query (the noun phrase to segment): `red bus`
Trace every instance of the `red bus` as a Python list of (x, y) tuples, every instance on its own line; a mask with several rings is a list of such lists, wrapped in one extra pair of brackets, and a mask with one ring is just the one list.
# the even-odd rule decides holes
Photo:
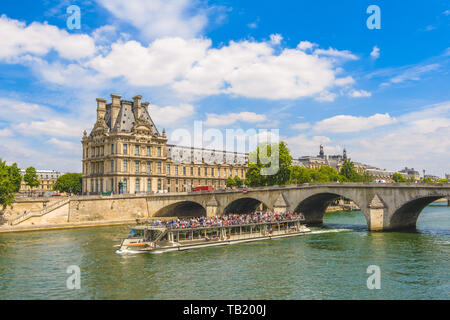
[(196, 186), (198, 187), (194, 187), (192, 191), (194, 192), (199, 191), (209, 191), (213, 190), (213, 187), (211, 186)]

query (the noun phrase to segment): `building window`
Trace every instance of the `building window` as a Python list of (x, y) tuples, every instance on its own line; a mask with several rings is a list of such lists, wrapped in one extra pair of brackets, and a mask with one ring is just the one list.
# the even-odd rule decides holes
[(151, 150), (149, 145), (148, 147), (147, 145), (147, 156), (150, 156), (150, 152), (151, 154), (150, 150)]
[(170, 164), (167, 164), (167, 174), (170, 175)]
[(186, 167), (183, 167), (183, 175), (186, 176)]
[(135, 161), (135, 173), (139, 173), (140, 169), (139, 171), (139, 161)]
[(161, 155), (161, 147), (158, 147), (157, 150), (157, 156), (160, 157)]
[(190, 175), (193, 176), (193, 169), (195, 168), (191, 167), (190, 170)]
[(178, 166), (175, 166), (175, 175), (178, 175)]
[(207, 172), (207, 167), (205, 167), (204, 170), (204, 174), (206, 177), (208, 173)]
[(211, 176), (215, 177), (214, 176), (214, 168), (211, 168)]
[(202, 168), (198, 167), (198, 176), (201, 176), (201, 169)]
[(86, 158), (89, 158), (89, 148), (86, 148)]
[(135, 155), (138, 156), (139, 154), (139, 145), (135, 145)]
[(146, 170), (149, 175), (151, 172), (151, 162), (149, 161), (147, 161), (147, 165)]
[(114, 172), (114, 160), (112, 160), (111, 163), (111, 172)]
[(241, 169), (241, 177), (244, 177), (244, 171), (245, 170)]
[(148, 179), (147, 182), (147, 192), (151, 192), (151, 179)]
[(158, 179), (158, 190), (162, 190), (161, 187), (161, 179)]
[(127, 168), (127, 160), (123, 160), (123, 172), (127, 172), (128, 171)]
[(135, 186), (135, 193), (139, 193), (140, 191), (140, 179), (136, 179)]
[(123, 184), (123, 193), (126, 193), (127, 191), (127, 179), (124, 179)]
[(111, 144), (111, 154), (114, 154), (114, 144)]
[(161, 168), (162, 170), (161, 163), (162, 162), (158, 162), (157, 167), (157, 172), (160, 173), (161, 173)]
[(127, 144), (123, 144), (123, 154), (127, 154)]

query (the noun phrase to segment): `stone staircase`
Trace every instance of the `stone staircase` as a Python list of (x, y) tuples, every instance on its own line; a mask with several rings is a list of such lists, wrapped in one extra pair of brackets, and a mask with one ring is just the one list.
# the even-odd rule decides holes
[(71, 198), (66, 198), (62, 200), (54, 203), (40, 210), (32, 211), (26, 213), (10, 221), (9, 220), (9, 224), (14, 226), (15, 225), (19, 224), (30, 218), (35, 217), (40, 217), (57, 209), (63, 206), (68, 203), (69, 203), (70, 199)]

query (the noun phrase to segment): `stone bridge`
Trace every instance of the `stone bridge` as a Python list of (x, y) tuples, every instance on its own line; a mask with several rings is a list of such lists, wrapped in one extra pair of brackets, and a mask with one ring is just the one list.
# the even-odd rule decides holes
[(224, 213), (245, 213), (253, 211), (262, 205), (277, 212), (288, 210), (292, 212), (302, 212), (308, 224), (315, 224), (322, 223), (325, 210), (331, 202), (342, 197), (353, 201), (361, 210), (364, 215), (370, 230), (381, 231), (415, 228), (418, 217), (422, 210), (429, 204), (437, 199), (450, 197), (450, 184), (404, 184), (352, 183), (328, 183), (326, 184), (308, 184), (254, 188), (248, 189), (246, 193), (237, 190), (217, 191), (204, 191), (200, 192), (152, 195), (147, 197), (148, 217), (154, 217), (214, 215), (220, 215)]
[(72, 197), (56, 208), (51, 207), (35, 212), (27, 213), (12, 220), (10, 224), (30, 225), (66, 223), (79, 223), (103, 221), (132, 221), (137, 218), (188, 216), (205, 216), (220, 215), (224, 213), (246, 213), (251, 212), (258, 208), (263, 207), (279, 212), (288, 210), (292, 212), (302, 212), (308, 224), (319, 224), (323, 222), (323, 217), (327, 206), (335, 200), (342, 197), (353, 201), (361, 210), (364, 215), (370, 230), (381, 231), (415, 228), (418, 217), (424, 207), (436, 200), (442, 198), (450, 198), (450, 184), (405, 184), (349, 183), (327, 183), (325, 184), (309, 184), (252, 188), (245, 193), (241, 190), (211, 191), (205, 191), (186, 193), (149, 194), (102, 196), (88, 196)]

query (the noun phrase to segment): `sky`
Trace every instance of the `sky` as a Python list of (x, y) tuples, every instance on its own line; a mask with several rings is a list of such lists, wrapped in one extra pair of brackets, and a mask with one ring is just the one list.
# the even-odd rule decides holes
[[(440, 176), (450, 172), (450, 1), (366, 1), (360, 0), (322, 1), (150, 0), (95, 0), (51, 1), (18, 0), (0, 2), (0, 157), (23, 168), (30, 166), (67, 172), (81, 172), (81, 139), (83, 130), (90, 132), (96, 120), (96, 97), (102, 97), (110, 101), (110, 93), (117, 93), (128, 101), (137, 94), (150, 103), (150, 114), (159, 130), (165, 128), (170, 142), (186, 144), (182, 138), (188, 136), (192, 143), (220, 149), (230, 142), (211, 138), (234, 130), (237, 140), (249, 136), (265, 139), (276, 134), (287, 143), (294, 158), (305, 155), (317, 155), (322, 143), (326, 154), (341, 154), (345, 147), (351, 160), (394, 171), (407, 167)], [(373, 11), (366, 11), (371, 4), (379, 7), (379, 28), (369, 28)], [(79, 29), (73, 27), (73, 11), (66, 11), (73, 4), (80, 9)], [(200, 123), (204, 137), (194, 134)]]

